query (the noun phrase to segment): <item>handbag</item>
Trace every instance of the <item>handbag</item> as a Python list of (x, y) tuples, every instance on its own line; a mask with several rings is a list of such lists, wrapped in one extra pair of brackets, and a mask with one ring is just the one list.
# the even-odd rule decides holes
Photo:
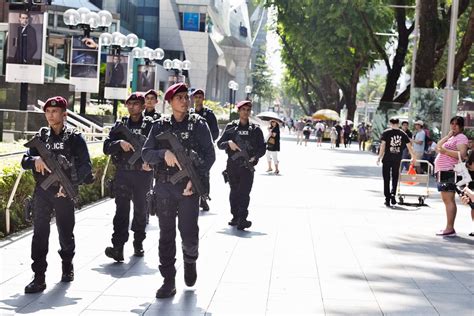
[(458, 163), (455, 164), (453, 169), (456, 173), (457, 175), (462, 177), (462, 179), (456, 183), (457, 186), (461, 186), (469, 184), (472, 180), (472, 179), (468, 170), (465, 163), (462, 161), (461, 156), (459, 150), (458, 153)]
[(268, 144), (273, 145), (274, 145), (276, 141), (274, 137), (269, 137), (268, 141), (267, 142)]

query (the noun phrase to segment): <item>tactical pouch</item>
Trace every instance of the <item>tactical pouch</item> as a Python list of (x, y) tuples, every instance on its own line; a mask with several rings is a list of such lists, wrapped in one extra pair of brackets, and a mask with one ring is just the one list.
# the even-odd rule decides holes
[(31, 223), (32, 223), (33, 219), (34, 205), (34, 198), (35, 197), (29, 196), (24, 200), (24, 218), (26, 222)]
[(115, 180), (113, 179), (109, 179), (108, 181), (107, 179), (106, 185), (109, 195), (110, 198), (115, 198)]
[(146, 194), (146, 207), (148, 214), (152, 215), (152, 216), (156, 215), (156, 195), (154, 191), (155, 190), (149, 190)]
[(227, 170), (224, 170), (222, 173), (224, 180), (225, 183), (228, 183), (229, 181), (229, 176)]

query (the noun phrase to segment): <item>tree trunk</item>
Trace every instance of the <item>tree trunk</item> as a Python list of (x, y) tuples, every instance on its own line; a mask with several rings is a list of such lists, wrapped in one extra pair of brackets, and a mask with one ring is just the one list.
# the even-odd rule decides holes
[(420, 15), (419, 19), (420, 23), (420, 38), (417, 57), (416, 56), (415, 79), (415, 87), (433, 88), (434, 84), (435, 54), (436, 40), (438, 37), (438, 15), (437, 17), (438, 4), (438, 0), (432, 0), (428, 1), (420, 1)]

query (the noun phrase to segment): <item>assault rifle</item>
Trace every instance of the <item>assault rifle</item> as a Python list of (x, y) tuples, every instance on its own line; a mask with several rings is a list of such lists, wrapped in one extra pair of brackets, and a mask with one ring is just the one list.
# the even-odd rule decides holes
[(235, 139), (236, 144), (238, 145), (241, 150), (231, 155), (230, 158), (234, 161), (235, 161), (240, 158), (243, 158), (244, 167), (245, 167), (251, 171), (255, 171), (254, 165), (253, 164), (250, 160), (251, 158), (248, 153), (249, 146), (245, 141), (244, 142), (238, 134)]
[(130, 131), (125, 125), (121, 124), (120, 124), (112, 130), (112, 133), (121, 134), (125, 139), (128, 142), (133, 146), (134, 150), (134, 152), (132, 156), (128, 159), (128, 163), (131, 165), (135, 164), (137, 160), (141, 158), (141, 154), (142, 148), (146, 140), (146, 136), (139, 134), (135, 134)]
[(170, 146), (173, 153), (176, 157), (183, 170), (181, 170), (176, 173), (169, 179), (172, 184), (175, 184), (187, 176), (191, 180), (192, 184), (192, 189), (197, 195), (206, 200), (210, 200), (209, 196), (209, 192), (206, 192), (204, 185), (203, 185), (190, 157), (187, 155), (186, 150), (175, 135), (168, 131), (160, 134), (154, 138), (159, 142), (166, 141)]
[(55, 183), (59, 183), (62, 187), (69, 198), (76, 204), (78, 201), (78, 193), (77, 186), (74, 185), (64, 171), (72, 167), (65, 157), (61, 155), (55, 155), (48, 149), (43, 141), (41, 141), (39, 137), (35, 137), (24, 145), (24, 146), (28, 148), (35, 148), (39, 153), (42, 159), (51, 171), (51, 174), (41, 183), (40, 187), (46, 191), (51, 185)]

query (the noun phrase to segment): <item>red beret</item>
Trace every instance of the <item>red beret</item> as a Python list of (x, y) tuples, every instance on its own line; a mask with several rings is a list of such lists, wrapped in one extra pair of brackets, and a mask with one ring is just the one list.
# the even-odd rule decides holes
[(252, 104), (250, 100), (245, 100), (238, 102), (236, 106), (237, 110), (238, 110), (243, 106), (247, 106), (252, 107)]
[(54, 97), (48, 98), (43, 107), (44, 112), (45, 111), (47, 107), (58, 107), (64, 109), (66, 109), (68, 104), (67, 100), (64, 98), (60, 96), (56, 96)]
[(167, 89), (165, 94), (164, 98), (166, 101), (170, 101), (173, 96), (177, 93), (182, 92), (188, 92), (188, 88), (186, 84), (182, 82), (174, 84)]
[(145, 103), (145, 99), (143, 95), (141, 93), (135, 92), (131, 94), (130, 94), (128, 98), (127, 98), (125, 103), (128, 103), (129, 101), (133, 101), (137, 100), (141, 102), (143, 104)]
[(150, 94), (154, 95), (157, 99), (158, 97), (158, 93), (153, 89), (151, 89), (147, 91), (144, 95), (144, 97), (145, 97)]
[(204, 90), (200, 89), (195, 89), (197, 90), (194, 90), (192, 94), (193, 96), (197, 94), (202, 94), (204, 97), (205, 93)]

